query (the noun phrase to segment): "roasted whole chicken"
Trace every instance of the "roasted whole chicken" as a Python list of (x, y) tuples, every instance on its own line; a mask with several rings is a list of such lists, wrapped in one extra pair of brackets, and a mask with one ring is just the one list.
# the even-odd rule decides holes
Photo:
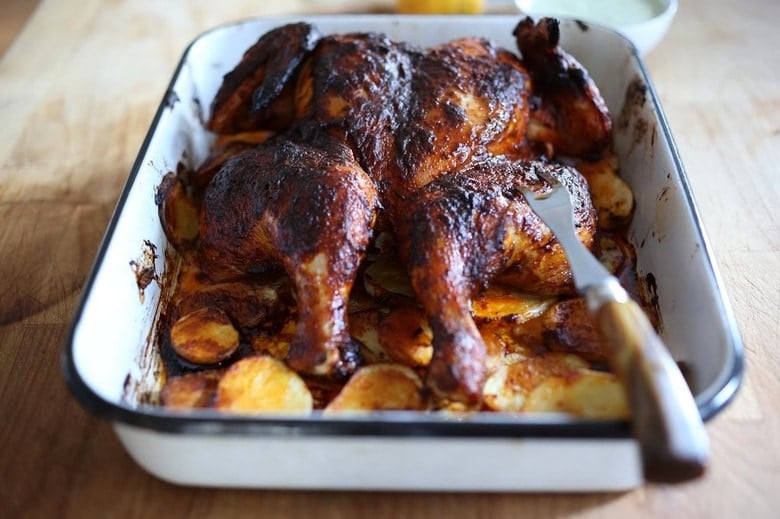
[(195, 203), (199, 221), (196, 255), (202, 274), (213, 283), (226, 285), (282, 269), (289, 277), (298, 313), (285, 363), (300, 374), (348, 378), (361, 364), (360, 341), (352, 336), (347, 309), (353, 288), (379, 235), (390, 238), (432, 335), (432, 356), (426, 371), (425, 386), (441, 397), (468, 405), (481, 403), (490, 347), (474, 320), (474, 304), (487, 287), (495, 285), (543, 297), (573, 294), (572, 277), (564, 253), (551, 232), (526, 204), (523, 189), (548, 190), (540, 171), (561, 181), (574, 194), (577, 235), (589, 248), (597, 245), (597, 213), (586, 178), (571, 165), (580, 160), (597, 161), (610, 155), (612, 140), (611, 118), (599, 91), (582, 66), (559, 47), (558, 21), (526, 18), (514, 30), (519, 54), (480, 38), (465, 38), (424, 49), (374, 33), (323, 35), (306, 22), (280, 27), (262, 36), (225, 78), (216, 96), (207, 127), (222, 139), (211, 158), (190, 180), (201, 189)]

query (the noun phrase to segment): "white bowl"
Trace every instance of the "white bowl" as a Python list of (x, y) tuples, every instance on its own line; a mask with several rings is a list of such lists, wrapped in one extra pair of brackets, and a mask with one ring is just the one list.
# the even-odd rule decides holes
[(639, 53), (643, 55), (655, 48), (667, 32), (678, 9), (678, 0), (514, 0), (520, 11), (532, 16), (552, 16), (575, 19), (607, 26), (615, 29), (629, 39), (636, 47)]

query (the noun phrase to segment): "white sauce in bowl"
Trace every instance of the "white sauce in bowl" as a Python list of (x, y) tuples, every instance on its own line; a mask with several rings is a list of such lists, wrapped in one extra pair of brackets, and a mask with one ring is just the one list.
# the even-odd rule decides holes
[(517, 6), (525, 13), (531, 15), (545, 15), (558, 16), (600, 23), (613, 27), (618, 27), (636, 24), (652, 19), (662, 13), (667, 3), (659, 0), (516, 0)]

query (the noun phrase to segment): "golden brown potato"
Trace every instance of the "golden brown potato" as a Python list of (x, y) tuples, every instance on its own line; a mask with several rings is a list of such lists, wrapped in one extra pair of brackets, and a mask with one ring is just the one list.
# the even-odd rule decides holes
[(576, 370), (586, 368), (587, 364), (575, 355), (549, 354), (530, 358), (511, 364), (499, 367), (486, 381), (483, 391), (484, 402), (490, 408), (497, 411), (507, 411), (518, 412), (526, 410), (527, 396), (531, 391), (551, 376), (573, 376)]
[(505, 320), (492, 320), (479, 324), (479, 331), (486, 345), (487, 355), (485, 364), (487, 373), (490, 374), (500, 367), (523, 360), (535, 354), (532, 348), (528, 348), (521, 342), (517, 340), (514, 334), (514, 324)]
[(289, 350), (291, 342), (296, 330), (296, 322), (293, 320), (289, 320), (284, 325), (281, 330), (275, 333), (259, 333), (252, 337), (252, 346), (254, 351), (258, 353), (265, 353), (277, 359), (281, 360), (285, 359)]
[(495, 411), (512, 412), (564, 412), (586, 417), (620, 419), (628, 417), (629, 411), (626, 396), (622, 385), (615, 375), (590, 369), (585, 361), (575, 355), (551, 353), (523, 360), (497, 369), (485, 384), (484, 397), (486, 405)]
[(274, 412), (302, 414), (309, 413), (313, 406), (312, 396), (304, 381), (281, 361), (267, 356), (253, 356), (238, 361), (227, 370), (218, 385), (215, 403), (216, 408), (226, 411), (241, 413), (251, 413)]
[(380, 343), (378, 330), (379, 312), (372, 310), (353, 313), (350, 314), (349, 322), (350, 332), (351, 336), (358, 340), (362, 344), (361, 353), (365, 363), (372, 364), (386, 362), (392, 360)]
[(625, 224), (630, 220), (634, 206), (634, 198), (631, 189), (618, 174), (618, 161), (615, 153), (610, 153), (606, 157), (596, 161), (580, 160), (576, 162), (576, 169), (587, 179), (595, 207), (598, 213), (600, 229), (613, 229)]
[(392, 295), (398, 295), (413, 298), (415, 297), (414, 290), (406, 270), (401, 262), (395, 256), (388, 254), (380, 254), (377, 258), (365, 271), (363, 277), (365, 290), (369, 295), (380, 298)]
[(591, 418), (618, 419), (624, 419), (629, 417), (630, 411), (624, 387), (614, 374), (585, 369), (576, 370), (576, 376), (553, 376), (548, 378), (536, 387), (528, 394), (524, 408), (525, 412), (563, 412)]
[(472, 311), (476, 319), (508, 319), (516, 323), (524, 322), (540, 315), (553, 304), (555, 298), (523, 293), (513, 289), (497, 285), (493, 285), (476, 296), (472, 302)]
[(175, 173), (171, 172), (164, 176), (155, 196), (155, 201), (158, 207), (159, 218), (166, 236), (173, 246), (179, 249), (191, 246), (196, 240), (199, 234), (198, 210), (192, 199), (187, 193), (184, 183)]
[(206, 307), (194, 311), (185, 315), (173, 324), (170, 333), (171, 345), (173, 349), (179, 356), (188, 361), (197, 364), (215, 364), (228, 358), (239, 348), (239, 335), (226, 314), (218, 308)]
[(180, 409), (188, 409), (210, 407), (221, 375), (218, 371), (209, 370), (172, 377), (166, 383), (160, 395), (162, 405), (169, 408)]
[(433, 337), (424, 312), (419, 308), (415, 306), (394, 309), (378, 323), (378, 339), (383, 348), (391, 358), (398, 362), (411, 367), (427, 366), (430, 362), (433, 352), (432, 341)]
[(426, 407), (422, 395), (422, 381), (412, 369), (398, 364), (377, 364), (364, 367), (358, 370), (340, 392), (324, 410), (328, 413), (351, 411), (393, 410), (421, 410)]

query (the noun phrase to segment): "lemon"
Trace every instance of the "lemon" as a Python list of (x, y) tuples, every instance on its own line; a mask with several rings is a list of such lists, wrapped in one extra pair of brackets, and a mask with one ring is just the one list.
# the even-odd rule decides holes
[(484, 0), (398, 0), (397, 4), (398, 12), (406, 14), (477, 14), (482, 12), (484, 5)]

